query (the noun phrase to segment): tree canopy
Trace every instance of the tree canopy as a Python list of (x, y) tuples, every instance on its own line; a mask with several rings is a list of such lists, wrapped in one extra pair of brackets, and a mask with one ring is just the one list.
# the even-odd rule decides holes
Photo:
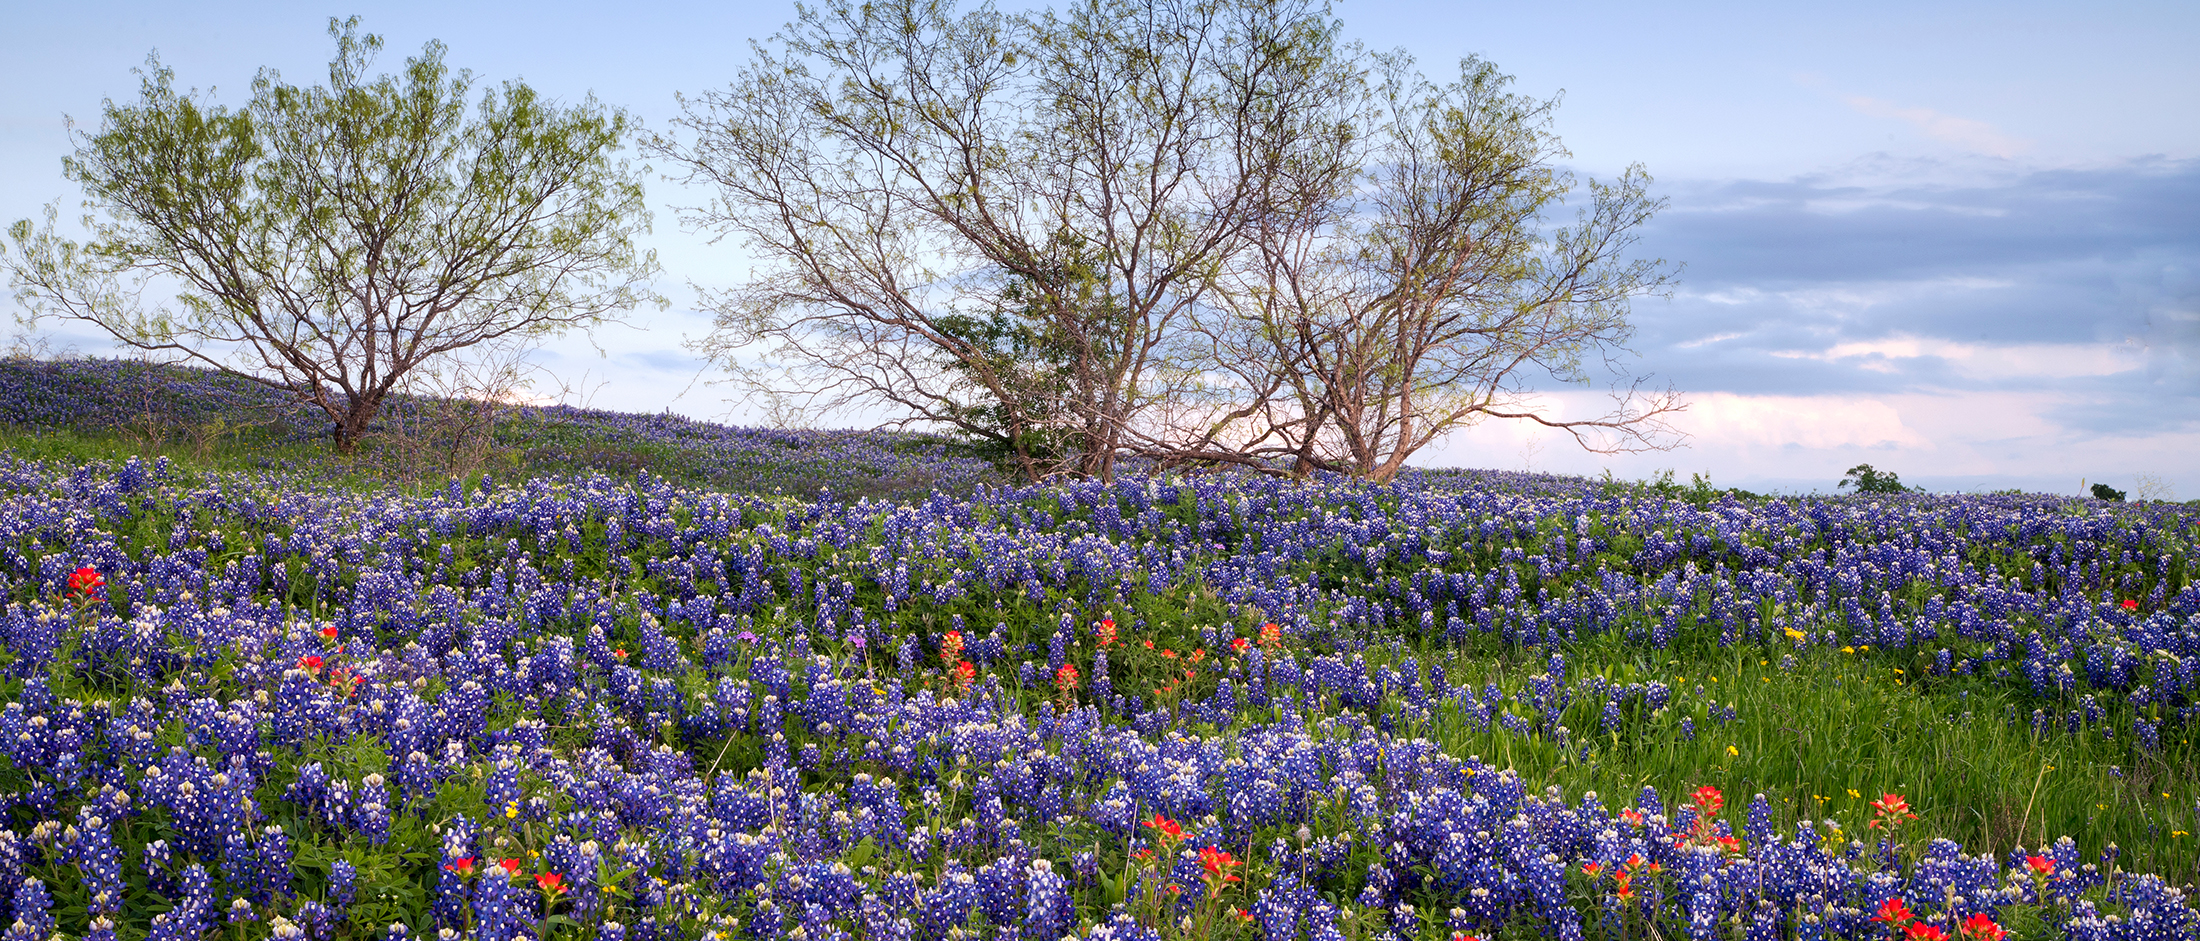
[[(445, 67), (443, 45), (431, 42), (396, 75), (367, 74), (382, 40), (358, 31), (358, 19), (329, 24), (337, 47), (325, 85), (300, 88), (263, 69), (247, 102), (234, 110), (175, 87), (173, 72), (151, 58), (136, 103), (106, 102), (99, 131), (81, 135), (64, 173), (84, 189), (92, 238), (80, 245), (59, 235), (52, 209), (43, 228), (24, 220), (11, 227), (16, 252), (2, 261), (32, 314), (89, 322), (130, 348), (200, 363), (291, 391), (329, 416), (339, 447), (352, 448), (400, 382), (422, 365), (482, 344), (516, 343), (598, 323), (651, 300), (655, 258), (633, 244), (649, 219), (639, 172), (618, 156), (636, 125), (624, 112), (593, 100), (562, 106), (515, 80), (473, 96), (474, 76)], [(142, 302), (173, 289), (173, 303)]]
[(1837, 489), (1855, 488), (1857, 493), (1907, 493), (1913, 489), (1901, 483), (1897, 472), (1881, 471), (1868, 464), (1859, 464), (1847, 470)]
[[(1565, 419), (1530, 396), (1534, 377), (1587, 382), (1585, 364), (1623, 352), (1630, 299), (1664, 290), (1671, 273), (1661, 262), (1629, 260), (1636, 230), (1660, 207), (1640, 169), (1582, 187), (1556, 164), (1567, 155), (1548, 126), (1554, 103), (1512, 95), (1493, 65), (1469, 59), (1454, 83), (1430, 83), (1404, 55), (1372, 55), (1343, 39), (1325, 4), (1303, 0), (1082, 0), (1062, 12), (1013, 14), (912, 0), (837, 1), (806, 8), (723, 88), (686, 98), (674, 132), (648, 146), (715, 197), (684, 212), (690, 225), (742, 241), (760, 264), (749, 284), (705, 297), (718, 328), (702, 347), (761, 391), (804, 396), (820, 408), (864, 402), (983, 441), (1033, 477), (1059, 472), (1105, 475), (1126, 454), (1167, 464), (1229, 463), (1287, 474), (1330, 469), (1386, 478), (1442, 434), (1490, 417), (1540, 421), (1605, 452), (1667, 446), (1677, 440), (1662, 420), (1684, 406), (1670, 393), (1636, 397), (1630, 383), (1607, 415)], [(1582, 200), (1572, 224), (1553, 223), (1568, 198)]]

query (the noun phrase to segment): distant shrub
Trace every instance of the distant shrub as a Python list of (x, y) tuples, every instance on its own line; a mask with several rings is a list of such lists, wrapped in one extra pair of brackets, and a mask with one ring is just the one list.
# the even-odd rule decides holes
[(1858, 493), (1903, 493), (1918, 489), (1905, 486), (1899, 480), (1897, 473), (1878, 471), (1868, 464), (1859, 464), (1847, 470), (1845, 476), (1838, 484), (1838, 488), (1854, 487)]
[(2124, 502), (2126, 498), (2126, 493), (2112, 488), (2105, 484), (2096, 483), (2091, 486), (2091, 493), (2094, 498), (2101, 500), (2115, 502)]
[(1615, 479), (1607, 468), (1602, 482), (1605, 493), (1618, 494), (1632, 489), (1657, 498), (1679, 500), (1701, 507), (1729, 496), (1739, 499), (1762, 499), (1764, 495), (1740, 488), (1720, 488), (1713, 485), (1709, 476), (1704, 473), (1692, 473), (1690, 485), (1679, 484), (1672, 469), (1662, 470), (1652, 479), (1633, 484), (1626, 484)]

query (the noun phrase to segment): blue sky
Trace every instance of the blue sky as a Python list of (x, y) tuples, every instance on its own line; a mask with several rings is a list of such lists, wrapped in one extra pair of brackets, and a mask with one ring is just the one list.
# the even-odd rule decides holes
[[(1638, 303), (1631, 371), (1652, 373), (1690, 395), (1687, 449), (1611, 459), (1515, 427), (1487, 426), (1455, 436), (1420, 462), (1645, 476), (1665, 467), (1759, 489), (1828, 490), (1846, 467), (1865, 461), (1936, 490), (2018, 487), (2076, 493), (2082, 478), (2124, 488), (2151, 473), (2186, 498), (2200, 497), (2200, 56), (2200, 5), (2185, 3), (1714, 4), (1345, 2), (1335, 8), (1348, 34), (1375, 48), (1405, 47), (1438, 77), (1466, 53), (1490, 58), (1530, 94), (1566, 93), (1557, 124), (1579, 172), (1605, 176), (1640, 161), (1672, 204), (1645, 235), (1644, 252), (1686, 264), (1674, 298)], [(718, 86), (793, 10), (777, 2), (686, 6), (571, 4), (370, 3), (308, 13), (290, 4), (14, 4), (0, 54), (0, 221), (35, 215), (48, 201), (78, 199), (58, 168), (69, 147), (62, 116), (96, 124), (101, 98), (135, 96), (134, 68), (156, 47), (183, 85), (213, 87), (234, 104), (262, 65), (299, 82), (318, 80), (329, 54), (326, 17), (356, 13), (387, 39), (386, 66), (435, 37), (449, 45), (449, 61), (492, 81), (518, 77), (561, 99), (592, 93), (662, 129), (676, 110), (673, 94)], [(680, 343), (708, 329), (683, 282), (722, 286), (742, 280), (743, 259), (679, 228), (671, 206), (700, 198), (656, 182), (656, 247), (674, 309), (639, 311), (628, 325), (548, 350), (545, 364), (596, 406), (739, 418)], [(1559, 409), (1593, 407), (1591, 394), (1555, 389), (1549, 399)], [(89, 336), (59, 338), (97, 351)]]

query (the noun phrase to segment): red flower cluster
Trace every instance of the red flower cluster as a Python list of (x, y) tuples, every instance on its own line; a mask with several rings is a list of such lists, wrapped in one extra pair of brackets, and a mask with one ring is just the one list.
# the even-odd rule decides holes
[(1675, 846), (1685, 846), (1691, 843), (1707, 846), (1716, 846), (1729, 853), (1740, 853), (1743, 848), (1739, 840), (1731, 835), (1722, 835), (1717, 831), (1716, 818), (1726, 803), (1720, 790), (1712, 785), (1699, 786), (1693, 794), (1693, 803), (1698, 811), (1690, 831), (1674, 840)]
[(1883, 902), (1871, 920), (1898, 926), (1909, 922), (1915, 918), (1915, 914), (1907, 906), (1902, 898), (1890, 898)]
[(1707, 817), (1715, 816), (1724, 806), (1724, 800), (1723, 795), (1719, 789), (1710, 785), (1699, 786), (1693, 794), (1693, 800), (1701, 815)]
[(1966, 918), (1961, 924), (1960, 933), (1962, 937), (1976, 941), (2003, 941), (2007, 932), (1983, 912), (1977, 912)]
[(104, 577), (95, 569), (87, 566), (78, 568), (70, 575), (67, 583), (69, 593), (81, 599), (98, 598), (98, 593), (106, 584)]
[(1899, 795), (1888, 793), (1870, 803), (1878, 815), (1867, 824), (1868, 828), (1877, 829), (1883, 826), (1891, 829), (1908, 820), (1917, 820), (1917, 815), (1911, 811), (1905, 799)]
[[(1904, 900), (1898, 897), (1885, 900), (1871, 920), (1900, 930), (1905, 941), (1947, 941), (1947, 933), (1939, 926), (1921, 921), (1916, 913), (1909, 908)], [(1972, 914), (1963, 920), (1959, 928), (1959, 937), (1967, 941), (2004, 941), (2007, 931), (1993, 921), (1991, 917), (1982, 912)]]
[(1172, 851), (1175, 844), (1184, 838), (1184, 833), (1180, 824), (1156, 812), (1150, 820), (1142, 821), (1142, 825), (1157, 832), (1157, 834)]
[[(1615, 884), (1615, 897), (1623, 902), (1633, 900), (1636, 896), (1632, 888), (1632, 880), (1645, 871), (1653, 873), (1661, 872), (1662, 868), (1656, 863), (1647, 861), (1638, 853), (1634, 853), (1610, 874)], [(1583, 865), (1583, 869), (1593, 880), (1602, 875), (1604, 868), (1601, 864), (1589, 863)]]
[(1221, 883), (1241, 881), (1240, 877), (1230, 871), (1242, 865), (1242, 861), (1236, 859), (1228, 852), (1212, 847), (1201, 849), (1199, 855), (1200, 862), (1207, 875), (1207, 881)]

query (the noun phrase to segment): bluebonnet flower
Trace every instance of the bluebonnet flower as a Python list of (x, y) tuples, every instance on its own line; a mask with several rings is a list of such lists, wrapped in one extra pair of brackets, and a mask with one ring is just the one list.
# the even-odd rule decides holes
[(441, 851), (436, 880), (436, 896), (431, 908), (437, 927), (454, 930), (464, 926), (471, 907), (473, 877), (488, 870), (494, 864), (481, 856), (474, 843), (474, 826), (469, 818), (459, 815), (444, 826), (441, 836)]
[[(1976, 911), (2011, 900), (1993, 867), (1938, 844), (1903, 878), (1862, 876), (1804, 826), (1782, 843), (1761, 800), (1741, 824), (1750, 859), (1678, 852), (1654, 791), (1617, 821), (1595, 800), (1574, 805), (1405, 737), (1449, 704), (1466, 724), (1578, 753), (1631, 723), (1698, 733), (1663, 683), (1617, 684), (1539, 649), (1542, 673), (1511, 697), (1371, 645), (1366, 629), (1423, 630), (1429, 642), (1534, 643), (1615, 631), (1625, 644), (1752, 643), (1792, 623), (1809, 648), (1867, 644), (2037, 697), (2036, 735), (2130, 730), (2141, 748), (2159, 748), (2200, 718), (2200, 647), (2187, 628), (2200, 591), (2165, 587), (2175, 527), (2159, 519), (2077, 515), (2041, 497), (1708, 505), (1613, 498), (1584, 483), (1531, 475), (1408, 473), (1392, 484), (1135, 477), (885, 501), (768, 499), (602, 475), (445, 487), (424, 495), (298, 488), (292, 478), (210, 476), (188, 488), (157, 465), (57, 467), (0, 455), (0, 488), (11, 494), (0, 572), (30, 598), (93, 563), (132, 594), (81, 627), (40, 597), (0, 613), (24, 693), (0, 712), (0, 752), (22, 773), (17, 812), (49, 823), (30, 840), (0, 832), (0, 886), (57, 863), (109, 887), (135, 867), (155, 896), (182, 901), (155, 929), (164, 937), (203, 933), (247, 895), (246, 914), (317, 937), (344, 901), (289, 899), (290, 843), (375, 840), (479, 781), (494, 828), (445, 822), (441, 868), (523, 837), (569, 877), (568, 914), (617, 898), (625, 935), (658, 941), (727, 895), (777, 893), (734, 933), (939, 939), (983, 910), (981, 933), (1065, 933), (1054, 890), (1089, 903), (1104, 850), (1058, 869), (1036, 865), (1064, 823), (1134, 838), (1137, 818), (1158, 811), (1195, 818), (1194, 839), (1232, 844), (1333, 811), (1371, 845), (1358, 856), (1338, 832), (1283, 840), (1271, 855), (1298, 886), (1247, 900), (1264, 935), (1340, 936), (1333, 905), (1294, 894), (1310, 883), (1357, 891), (1369, 854), (1381, 861), (1368, 919), (1486, 931), (1541, 914), (1550, 856), (1611, 866), (1637, 851), (1675, 874), (1674, 893), (1640, 881), (1642, 912), (1672, 921), (1708, 911), (1722, 937), (1854, 938), (1870, 933), (1852, 891)], [(1049, 670), (1076, 657), (1072, 629), (1103, 610), (1133, 611), (1135, 591), (1194, 587), (1227, 613), (1194, 628), (1212, 649), (1272, 616), (1278, 633), (1165, 704), (1114, 687), (1130, 660), (1092, 664), (1090, 707), (1020, 715), (1001, 666), (1044, 655)], [(880, 437), (754, 432), (675, 420), (544, 409), (526, 419), (623, 441), (681, 442), (728, 461), (792, 447), (913, 467)], [(815, 658), (813, 635), (930, 662), (908, 625), (946, 614), (955, 629), (990, 604), (997, 624), (968, 645), (987, 682), (949, 699), (915, 681)], [(2135, 938), (2174, 923), (2169, 896), (2133, 895), (2070, 911), (2070, 933)], [(67, 650), (141, 688), (113, 707), (85, 708), (37, 666)], [(0, 413), (52, 413), (6, 385), (116, 374), (121, 366), (28, 366), (0, 362)], [(948, 873), (934, 886), (830, 865), (868, 839), (874, 864), (905, 850)], [(2107, 866), (2071, 849), (2045, 849), (2062, 900), (2108, 891)], [(470, 878), (439, 868), (430, 907), (439, 929), (460, 932), (479, 905)], [(2038, 548), (2037, 564), (2010, 577), (1939, 560)], [(162, 539), (136, 546), (113, 536), (147, 507), (177, 510)], [(348, 750), (379, 738), (388, 780), (354, 777)], [(163, 844), (114, 847), (144, 811), (171, 825)], [(1150, 929), (1095, 911), (1094, 936), (1133, 938)], [(837, 795), (804, 787), (796, 771), (852, 783)], [(294, 764), (325, 744), (347, 770)], [(1619, 566), (1601, 559), (1624, 536), (1642, 547)], [(682, 642), (699, 639), (701, 685), (691, 682)], [(237, 663), (221, 684), (206, 674), (215, 650)], [(95, 390), (68, 399), (113, 411), (117, 400)], [(296, 783), (263, 808), (261, 781)], [(2131, 609), (2102, 596), (2132, 578)], [(1731, 723), (1733, 707), (1705, 701), (1701, 715)], [(339, 667), (363, 679), (354, 691), (330, 685)], [(594, 873), (627, 871), (619, 898)], [(203, 392), (214, 380), (159, 371)], [(1194, 742), (1195, 722), (1230, 731)], [(1920, 606), (1892, 601), (1922, 583)]]
[(529, 889), (520, 888), (503, 868), (493, 866), (485, 869), (476, 883), (473, 904), (473, 922), (474, 936), (482, 941), (511, 941), (536, 938), (536, 900)]
[(27, 878), (15, 889), (13, 906), (14, 920), (0, 937), (8, 941), (44, 941), (52, 932), (56, 923), (50, 911), (51, 899), (43, 883), (34, 878)]
[(1026, 877), (1027, 884), (1026, 911), (1023, 925), (1028, 937), (1041, 941), (1054, 941), (1068, 928), (1074, 915), (1074, 905), (1070, 897), (1066, 880), (1053, 870), (1049, 860), (1039, 859), (1031, 862)]
[(962, 926), (979, 903), (980, 895), (975, 877), (951, 861), (932, 888), (923, 892), (921, 924), (929, 938), (943, 936), (951, 929)]
[(194, 863), (186, 867), (178, 881), (180, 894), (171, 909), (153, 916), (149, 941), (200, 941), (214, 916), (214, 904), (209, 877), (203, 867)]

